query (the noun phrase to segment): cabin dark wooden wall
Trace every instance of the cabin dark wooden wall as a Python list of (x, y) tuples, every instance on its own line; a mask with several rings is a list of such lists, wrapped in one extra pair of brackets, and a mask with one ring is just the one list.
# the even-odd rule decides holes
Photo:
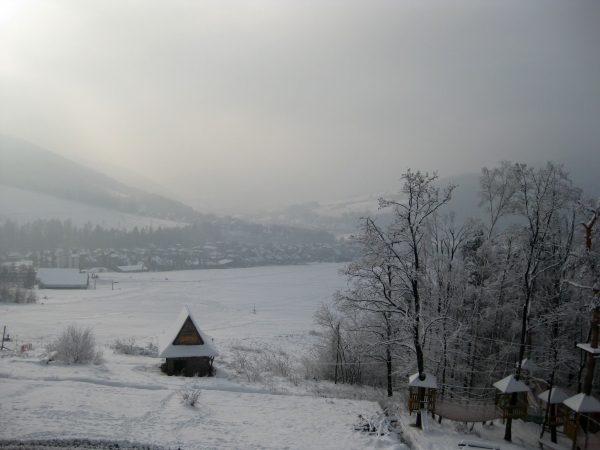
[(188, 358), (166, 358), (165, 364), (163, 364), (162, 369), (167, 375), (173, 375), (194, 376), (196, 373), (199, 376), (212, 376), (212, 358), (208, 357), (190, 357)]

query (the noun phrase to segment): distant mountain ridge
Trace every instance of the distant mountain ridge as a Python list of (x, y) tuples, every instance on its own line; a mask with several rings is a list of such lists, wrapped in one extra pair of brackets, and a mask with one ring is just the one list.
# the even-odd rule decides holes
[(198, 217), (199, 213), (189, 206), (175, 200), (128, 186), (112, 178), (21, 139), (0, 134), (0, 184), (50, 195), (65, 199), (108, 208), (127, 213), (137, 214), (152, 217), (182, 221), (189, 221)]
[[(398, 192), (401, 187), (399, 182), (398, 191), (394, 192), (381, 192), (324, 202), (309, 202), (269, 211), (246, 215), (244, 219), (262, 223), (270, 223), (290, 225), (309, 228), (326, 230), (339, 236), (356, 233), (360, 218), (365, 217), (377, 218), (379, 223), (391, 222), (393, 213), (390, 209), (379, 209), (379, 198), (402, 202), (404, 195)], [(477, 206), (478, 200), (477, 195), (479, 188), (479, 174), (473, 173), (466, 173), (460, 175), (438, 179), (435, 183), (441, 187), (451, 184), (456, 185), (451, 201), (440, 210), (443, 215), (452, 211), (456, 213), (457, 218), (460, 222), (470, 217), (485, 220), (485, 212)]]

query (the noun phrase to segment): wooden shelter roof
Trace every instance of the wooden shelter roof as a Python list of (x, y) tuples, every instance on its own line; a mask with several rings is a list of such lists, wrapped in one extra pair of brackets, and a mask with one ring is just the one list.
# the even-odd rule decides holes
[(529, 387), (526, 384), (519, 380), (516, 380), (514, 375), (509, 375), (503, 379), (498, 381), (493, 384), (494, 387), (504, 393), (525, 392), (529, 391)]
[(596, 412), (600, 412), (600, 402), (593, 397), (584, 394), (584, 393), (580, 393), (563, 401), (564, 404), (576, 412), (581, 413)]
[(203, 357), (214, 357), (219, 355), (212, 338), (201, 330), (188, 307), (184, 306), (177, 319), (168, 330), (164, 334), (159, 336), (159, 357), (164, 358)]
[(419, 387), (437, 389), (437, 382), (436, 377), (430, 374), (425, 373), (425, 379), (420, 381), (419, 376), (419, 372), (409, 376), (409, 387)]
[(569, 398), (567, 394), (559, 388), (553, 386), (552, 391), (549, 399), (550, 390), (547, 390), (538, 395), (539, 399), (547, 403), (554, 404), (558, 404), (562, 403)]

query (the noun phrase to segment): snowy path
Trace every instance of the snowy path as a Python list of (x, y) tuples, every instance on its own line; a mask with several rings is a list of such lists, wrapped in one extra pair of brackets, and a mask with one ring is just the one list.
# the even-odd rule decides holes
[(141, 392), (128, 389), (109, 387), (93, 384), (59, 384), (2, 380), (3, 390), (13, 392), (8, 396), (3, 395), (0, 420), (3, 424), (1, 438), (41, 439), (56, 438), (128, 439), (149, 444), (189, 448), (312, 448), (364, 448), (368, 443), (366, 438), (350, 431), (358, 413), (373, 412), (378, 408), (373, 403), (297, 396), (252, 394), (247, 393), (205, 390), (202, 394), (200, 405), (194, 408), (180, 403), (176, 390)]

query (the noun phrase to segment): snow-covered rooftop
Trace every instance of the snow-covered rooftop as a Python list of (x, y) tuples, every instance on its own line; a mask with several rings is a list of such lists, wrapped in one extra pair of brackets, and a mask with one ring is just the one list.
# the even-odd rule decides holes
[(525, 370), (534, 371), (538, 369), (538, 367), (533, 360), (529, 359), (526, 358), (521, 361), (521, 368)]
[(529, 391), (529, 387), (524, 383), (515, 379), (514, 375), (509, 375), (503, 379), (494, 383), (493, 386), (499, 390), (503, 393), (525, 392)]
[(419, 376), (419, 372), (409, 376), (409, 386), (414, 387), (419, 387), (437, 389), (437, 382), (436, 377), (430, 374), (425, 373), (425, 379), (420, 381)]
[(80, 273), (79, 269), (42, 268), (39, 268), (36, 277), (40, 283), (40, 287), (51, 288), (86, 288), (88, 284), (88, 275), (84, 273)]
[[(199, 357), (214, 357), (219, 355), (212, 338), (206, 334), (202, 332), (188, 307), (184, 306), (178, 317), (171, 327), (164, 334), (159, 336), (159, 357), (164, 358)], [(200, 345), (179, 345), (174, 343), (188, 318), (191, 320), (203, 343)]]
[(563, 403), (571, 409), (579, 413), (600, 412), (600, 402), (594, 398), (583, 393), (581, 393), (576, 395), (565, 400)]
[(134, 265), (117, 266), (118, 271), (123, 272), (144, 272), (148, 271), (148, 268), (142, 263)]
[(539, 394), (538, 398), (543, 401), (552, 404), (558, 404), (562, 403), (569, 398), (567, 394), (559, 388), (553, 387), (552, 389), (552, 393), (550, 396), (550, 400), (548, 400), (550, 390), (547, 390)]

